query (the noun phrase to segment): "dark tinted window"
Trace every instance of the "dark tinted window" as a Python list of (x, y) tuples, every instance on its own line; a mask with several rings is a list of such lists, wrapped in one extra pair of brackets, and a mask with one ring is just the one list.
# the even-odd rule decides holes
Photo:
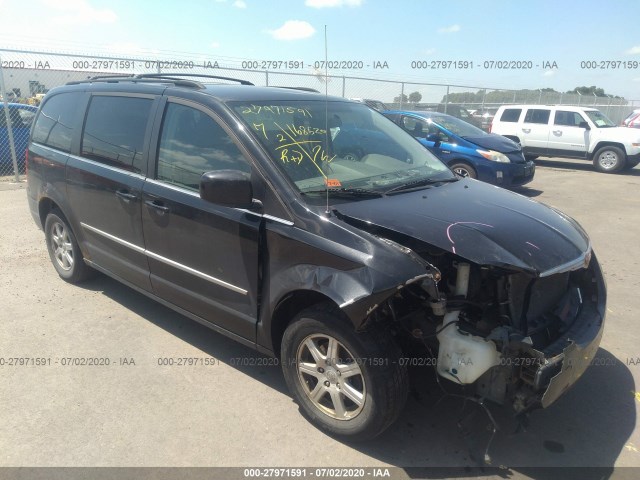
[(34, 127), (33, 136), (33, 141), (61, 150), (68, 152), (71, 146), (73, 131), (73, 125), (82, 93), (80, 92), (70, 92), (56, 95), (47, 100), (39, 114)]
[(412, 117), (402, 116), (402, 126), (404, 130), (411, 134), (415, 137), (426, 137), (430, 133), (428, 124), (426, 121), (418, 119)]
[[(447, 135), (443, 132), (434, 124), (421, 119), (417, 119), (413, 117), (402, 116), (402, 127), (409, 133), (418, 138), (424, 138), (433, 134), (437, 135), (441, 142), (451, 142)], [(436, 117), (436, 121), (440, 121), (443, 117)]]
[(203, 173), (214, 170), (231, 169), (250, 173), (250, 166), (238, 148), (222, 127), (206, 114), (196, 109), (178, 104), (168, 103), (163, 122), (158, 155), (157, 179), (169, 182), (197, 190)]
[(520, 116), (522, 111), (521, 109), (505, 109), (502, 114), (500, 120), (500, 121), (505, 122), (518, 122)]
[(469, 112), (465, 109), (461, 107), (459, 107), (455, 110), (459, 113), (453, 115), (464, 119), (466, 118), (469, 118), (470, 116)]
[(525, 116), (524, 122), (526, 123), (547, 124), (549, 120), (550, 114), (550, 110), (544, 109), (529, 109)]
[(137, 172), (141, 170), (144, 145), (144, 137), (152, 101), (151, 99), (142, 98), (107, 96), (94, 96), (90, 102), (82, 138), (82, 156), (99, 162)]
[(555, 112), (554, 124), (557, 125), (569, 126), (578, 127), (581, 122), (587, 122), (579, 113), (570, 111), (563, 111), (559, 110)]

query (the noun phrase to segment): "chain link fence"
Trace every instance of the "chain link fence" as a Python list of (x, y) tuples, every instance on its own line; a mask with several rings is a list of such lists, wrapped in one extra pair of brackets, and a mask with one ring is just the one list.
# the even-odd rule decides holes
[[(327, 76), (322, 69), (312, 68), (305, 72), (285, 70), (259, 69), (261, 62), (252, 61), (243, 66), (259, 67), (254, 69), (241, 68), (232, 61), (224, 62), (186, 54), (179, 59), (150, 58), (28, 51), (0, 49), (0, 179), (17, 181), (25, 172), (25, 155), (30, 129), (37, 107), (46, 93), (54, 87), (100, 75), (127, 75), (148, 73), (213, 75), (243, 79), (260, 86), (303, 87), (331, 95), (360, 100), (370, 99), (384, 102), (388, 108), (413, 110), (434, 109), (454, 114), (460, 111), (476, 112), (475, 124), (487, 129), (491, 114), (502, 104), (558, 104), (594, 107), (599, 109), (618, 124), (633, 110), (640, 107), (640, 100), (561, 93), (546, 89), (532, 90), (513, 90), (395, 80), (338, 74), (334, 70)], [(216, 80), (203, 78), (203, 83), (220, 83)], [(287, 68), (279, 65), (274, 68)]]

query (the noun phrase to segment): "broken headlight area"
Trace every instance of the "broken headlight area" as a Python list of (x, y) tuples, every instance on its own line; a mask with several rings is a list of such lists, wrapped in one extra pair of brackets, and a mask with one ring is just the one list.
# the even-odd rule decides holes
[(431, 358), (439, 376), (453, 383), (464, 386), (467, 393), (510, 407), (518, 414), (539, 407), (547, 407), (559, 397), (584, 373), (596, 352), (601, 339), (606, 299), (605, 285), (597, 259), (589, 254), (580, 262), (539, 275), (492, 266), (480, 266), (444, 251), (430, 249), (418, 254), (438, 269), (441, 280), (435, 285), (428, 279), (406, 286), (382, 304), (372, 315), (382, 321), (391, 320), (396, 335), (406, 352)]

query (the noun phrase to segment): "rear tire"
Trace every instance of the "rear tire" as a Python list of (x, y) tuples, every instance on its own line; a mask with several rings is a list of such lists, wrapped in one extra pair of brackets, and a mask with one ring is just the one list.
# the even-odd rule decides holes
[(597, 151), (593, 159), (593, 164), (597, 171), (605, 173), (613, 173), (618, 172), (625, 167), (626, 159), (626, 155), (620, 148), (612, 146), (605, 146)]
[(470, 178), (477, 179), (477, 173), (475, 169), (470, 165), (464, 162), (457, 161), (453, 163), (450, 167), (456, 174), (462, 177), (466, 177)]
[(47, 247), (49, 255), (54, 267), (61, 278), (70, 283), (79, 283), (95, 275), (95, 270), (86, 265), (75, 236), (63, 214), (57, 210), (53, 210), (47, 215), (44, 228)]
[(404, 407), (408, 392), (408, 377), (406, 368), (400, 360), (401, 352), (388, 332), (375, 325), (362, 332), (356, 332), (347, 317), (335, 306), (324, 304), (301, 311), (287, 327), (282, 340), (281, 359), (284, 376), (289, 389), (305, 417), (318, 428), (332, 435), (338, 435), (353, 440), (367, 440), (379, 435), (394, 422)]

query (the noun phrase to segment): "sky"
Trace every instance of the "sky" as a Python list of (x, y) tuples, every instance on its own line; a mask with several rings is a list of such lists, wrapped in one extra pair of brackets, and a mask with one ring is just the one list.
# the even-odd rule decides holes
[[(180, 2), (136, 0), (30, 0), (26, 9), (24, 0), (0, 0), (0, 48), (79, 53), (153, 57), (174, 60), (192, 59), (217, 61), (227, 66), (241, 67), (243, 61), (291, 60), (304, 62), (304, 67), (293, 71), (309, 74), (325, 56), (325, 25), (329, 60), (348, 61), (363, 68), (331, 69), (329, 73), (382, 79), (444, 83), (493, 88), (552, 88), (563, 92), (582, 85), (603, 87), (607, 93), (640, 101), (640, 35), (633, 24), (640, 16), (640, 3), (636, 0), (553, 0), (487, 0), (481, 1), (459, 0), (437, 1), (425, 0), (184, 0)], [(412, 61), (435, 67), (438, 61), (462, 61), (461, 68), (412, 68)], [(496, 62), (513, 62), (533, 68), (499, 69)], [(623, 62), (628, 68), (599, 68), (605, 61)]]

